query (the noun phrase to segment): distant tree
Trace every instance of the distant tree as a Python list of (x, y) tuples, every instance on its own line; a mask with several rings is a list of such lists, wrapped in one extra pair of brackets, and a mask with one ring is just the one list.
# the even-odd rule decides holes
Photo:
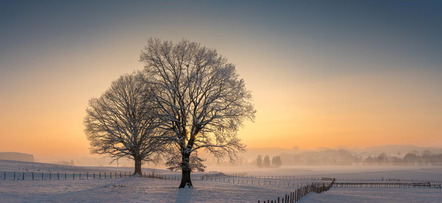
[(387, 164), (388, 160), (388, 158), (386, 154), (384, 153), (379, 154), (376, 158), (376, 160), (377, 164), (378, 164), (382, 165)]
[(181, 157), (180, 165), (182, 172), (182, 178), (179, 188), (192, 187), (190, 161), (192, 153), (200, 149), (205, 149), (219, 159), (227, 155), (233, 163), (238, 151), (244, 150), (244, 146), (237, 136), (237, 131), (246, 119), (253, 120), (255, 113), (251, 98), (251, 93), (245, 88), (245, 84), (236, 72), (235, 65), (228, 63), (226, 58), (219, 55), (216, 50), (207, 48), (197, 43), (184, 40), (175, 44), (169, 41), (161, 41), (157, 39), (150, 39), (141, 54), (140, 59), (145, 65), (145, 82), (154, 90), (153, 99), (156, 105), (160, 128), (171, 133), (166, 137), (173, 144), (169, 146), (176, 148), (171, 152), (177, 152)]
[(419, 162), (420, 156), (419, 156), (414, 153), (407, 153), (404, 157), (403, 159), (406, 164), (411, 164), (413, 165), (418, 163)]
[(257, 159), (256, 160), (256, 165), (261, 168), (263, 167), (263, 160), (261, 155), (258, 155)]
[(374, 158), (370, 156), (366, 158), (365, 158), (363, 162), (364, 162), (365, 165), (370, 165), (374, 164)]
[(153, 155), (162, 150), (162, 143), (156, 136), (158, 133), (152, 112), (153, 109), (143, 83), (133, 74), (121, 76), (118, 80), (114, 81), (109, 89), (100, 98), (92, 98), (89, 102), (89, 106), (86, 110), (87, 114), (84, 121), (86, 127), (85, 132), (90, 143), (92, 153), (110, 155), (115, 161), (123, 157), (127, 157), (134, 160), (135, 164), (134, 174), (142, 175), (141, 167), (142, 162), (153, 161)]
[(263, 161), (263, 167), (270, 167), (270, 159), (268, 155), (266, 155)]
[(277, 167), (281, 166), (282, 165), (282, 161), (280, 156), (273, 156), (272, 159), (272, 166)]
[(432, 159), (434, 159), (431, 151), (427, 150), (424, 150), (422, 153), (421, 159), (421, 163), (427, 165), (431, 165), (434, 160)]
[(432, 155), (432, 152), (429, 150), (425, 150), (422, 152), (422, 156), (428, 156), (428, 157)]

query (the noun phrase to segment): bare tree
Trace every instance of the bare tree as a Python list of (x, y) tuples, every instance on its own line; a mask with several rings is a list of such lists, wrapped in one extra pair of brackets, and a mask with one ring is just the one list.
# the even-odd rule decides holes
[(256, 160), (256, 165), (261, 168), (263, 167), (263, 160), (261, 155), (258, 155), (257, 159)]
[(98, 98), (94, 98), (89, 101), (89, 106), (86, 110), (87, 114), (84, 121), (86, 127), (85, 132), (90, 143), (92, 153), (109, 155), (116, 160), (123, 157), (127, 157), (134, 160), (135, 164), (134, 174), (142, 175), (141, 166), (143, 161), (153, 161), (154, 155), (162, 150), (162, 142), (157, 138), (158, 132), (152, 111), (153, 109), (150, 103), (150, 97), (146, 90), (144, 82), (140, 81), (135, 74), (122, 76), (117, 80), (112, 83), (111, 88)]
[(270, 167), (270, 159), (268, 155), (266, 155), (263, 160), (263, 167)]
[(181, 155), (180, 165), (182, 172), (182, 179), (179, 188), (192, 187), (190, 176), (191, 172), (190, 159), (192, 153), (200, 149), (205, 149), (217, 158), (221, 158), (227, 155), (233, 162), (237, 152), (245, 149), (237, 136), (237, 131), (245, 119), (253, 120), (255, 112), (251, 99), (251, 93), (245, 88), (245, 84), (235, 71), (235, 65), (228, 63), (226, 58), (219, 55), (216, 50), (207, 48), (197, 43), (184, 40), (175, 44), (169, 41), (161, 41), (157, 39), (150, 39), (141, 54), (140, 59), (145, 65), (145, 80), (153, 90), (154, 94), (153, 99), (156, 103), (160, 124), (158, 128), (172, 132), (172, 136), (167, 136), (173, 147), (177, 149)]

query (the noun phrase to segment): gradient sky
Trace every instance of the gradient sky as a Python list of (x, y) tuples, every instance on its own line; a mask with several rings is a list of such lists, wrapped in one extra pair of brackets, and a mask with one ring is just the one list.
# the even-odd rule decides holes
[(141, 50), (149, 37), (178, 41), (185, 38), (216, 49), (233, 63), (253, 94), (257, 113), (255, 123), (247, 122), (239, 135), (250, 148), (273, 147), (311, 149), (326, 147), (361, 147), (392, 144), (442, 147), (442, 1), (193, 1), (151, 1), (10, 1), (0, 0), (0, 151), (16, 151), (34, 154), (40, 160), (70, 157), (88, 156), (88, 142), (83, 131), (83, 120), (89, 98), (100, 96), (118, 76), (143, 68), (138, 61)]

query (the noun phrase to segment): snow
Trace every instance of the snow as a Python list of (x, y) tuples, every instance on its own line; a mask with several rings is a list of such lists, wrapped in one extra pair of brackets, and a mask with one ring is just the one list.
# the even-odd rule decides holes
[[(241, 174), (247, 177), (232, 177), (225, 179), (216, 172), (202, 173), (192, 173), (192, 180), (194, 188), (177, 189), (180, 182), (179, 178), (171, 180), (136, 177), (109, 179), (81, 179), (53, 180), (44, 179), (32, 180), (28, 179), (22, 180), (1, 179), (3, 172), (25, 172), (83, 173), (97, 171), (115, 172), (116, 171), (131, 172), (134, 168), (98, 167), (81, 167), (29, 162), (7, 161), (0, 160), (0, 202), (253, 202), (276, 199), (294, 191), (298, 187), (313, 182), (318, 182), (320, 177), (337, 177), (343, 180), (390, 178), (398, 178), (423, 180), (442, 181), (442, 168), (434, 167), (283, 167), (276, 169), (239, 168), (210, 168), (219, 172)], [(442, 189), (416, 188), (333, 188), (329, 191), (319, 194), (311, 193), (301, 199), (301, 202), (435, 202), (441, 202)], [(181, 173), (158, 169), (143, 168), (144, 174), (153, 173), (171, 177), (180, 177)], [(204, 174), (204, 180), (200, 179)]]
[(214, 202), (256, 201), (260, 199), (274, 198), (288, 191), (282, 188), (271, 188), (232, 184), (234, 183), (227, 183), (193, 181), (194, 189), (178, 189), (179, 181), (164, 180), (145, 178), (122, 178), (120, 179), (68, 180), (34, 181), (22, 181), (16, 180), (0, 181), (0, 202), (95, 202), (126, 202), (128, 199), (131, 202), (205, 202), (209, 201)]
[(320, 194), (313, 194), (311, 193), (301, 199), (301, 203), (313, 202), (318, 203), (330, 203), (353, 202), (369, 203), (374, 202), (382, 203), (383, 202), (389, 203), (418, 202), (422, 203), (429, 202), (442, 202), (442, 189), (418, 188), (332, 188), (328, 191)]
[[(202, 173), (195, 173), (193, 181), (194, 188), (178, 189), (179, 184), (179, 180), (167, 180), (147, 178), (134, 177), (111, 179), (84, 179), (80, 180), (76, 179), (58, 180), (32, 180), (28, 179), (22, 180), (6, 180), (0, 179), (0, 202), (128, 202), (208, 202), (240, 202), (245, 201), (254, 202), (260, 199), (276, 198), (282, 194), (288, 193), (289, 189), (282, 187), (277, 187), (266, 185), (261, 186), (233, 183), (232, 179), (227, 182), (206, 181), (196, 180)], [(20, 169), (22, 171), (40, 170), (41, 171), (70, 171), (85, 172), (92, 169), (97, 170), (101, 167), (79, 167), (37, 163), (6, 161), (0, 160), (0, 172)], [(181, 175), (178, 173), (173, 173), (162, 170), (155, 169), (155, 172), (166, 175)], [(144, 172), (152, 171), (152, 169), (144, 169)], [(109, 168), (105, 168), (101, 170), (106, 170)]]

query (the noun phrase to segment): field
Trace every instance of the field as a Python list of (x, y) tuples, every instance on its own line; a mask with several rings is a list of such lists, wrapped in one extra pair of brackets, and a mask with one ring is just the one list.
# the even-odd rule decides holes
[[(180, 174), (160, 169), (144, 169), (144, 174), (152, 176), (156, 178), (132, 177), (124, 177), (119, 174), (129, 173), (132, 168), (98, 167), (79, 167), (38, 163), (7, 161), (0, 161), (0, 202), (253, 202), (276, 199), (304, 185), (314, 182), (321, 182), (321, 177), (333, 177), (340, 181), (375, 181), (418, 182), (429, 181), (439, 184), (442, 180), (442, 168), (432, 167), (308, 167), (283, 167), (275, 169), (212, 167), (208, 173), (195, 173), (192, 178), (195, 189), (178, 189)], [(365, 202), (441, 202), (442, 190), (433, 188), (333, 188), (329, 191), (319, 194), (311, 193), (301, 199), (301, 202), (352, 202), (356, 201)], [(213, 171), (222, 172), (227, 175), (222, 175)], [(34, 173), (34, 181), (30, 175)]]
[(333, 188), (325, 193), (317, 194), (313, 194), (311, 193), (304, 197), (300, 202), (314, 202), (321, 203), (358, 202), (362, 203), (377, 202), (401, 203), (404, 202), (418, 202), (422, 203), (426, 202), (430, 203), (431, 202), (437, 203), (438, 202), (442, 202), (442, 193), (441, 189), (415, 188)]

